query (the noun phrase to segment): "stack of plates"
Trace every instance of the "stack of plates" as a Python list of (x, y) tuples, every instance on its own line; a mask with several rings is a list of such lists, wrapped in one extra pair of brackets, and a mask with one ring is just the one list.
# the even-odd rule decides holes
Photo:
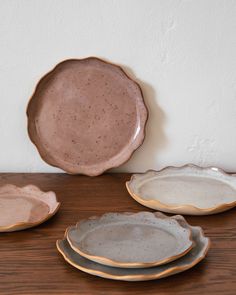
[(69, 227), (66, 231), (64, 239), (57, 241), (57, 248), (67, 262), (80, 270), (90, 274), (110, 279), (130, 281), (141, 281), (157, 279), (169, 276), (191, 268), (203, 259), (208, 251), (210, 244), (209, 238), (205, 237), (201, 227), (190, 226), (183, 217), (179, 215), (168, 217), (161, 213), (140, 212), (138, 213), (108, 213), (100, 217), (93, 217), (87, 220), (80, 221), (76, 226)]

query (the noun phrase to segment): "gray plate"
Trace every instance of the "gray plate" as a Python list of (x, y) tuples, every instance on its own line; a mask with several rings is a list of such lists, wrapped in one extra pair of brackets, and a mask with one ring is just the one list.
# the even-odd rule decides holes
[(179, 221), (182, 226), (191, 230), (192, 234), (193, 240), (195, 244), (194, 248), (188, 253), (184, 256), (170, 263), (163, 265), (150, 268), (137, 268), (133, 269), (121, 268), (116, 268), (102, 265), (98, 263), (89, 260), (81, 256), (70, 248), (70, 246), (66, 239), (57, 241), (57, 247), (59, 251), (67, 262), (76, 268), (87, 273), (105, 278), (117, 280), (132, 281), (141, 281), (159, 279), (165, 277), (187, 270), (194, 266), (202, 260), (206, 255), (210, 246), (210, 242), (209, 238), (205, 237), (203, 232), (200, 227), (192, 226), (188, 225), (183, 217), (179, 216), (175, 216), (171, 218)]
[(191, 237), (191, 231), (181, 226), (176, 220), (160, 216), (159, 213), (143, 212), (137, 213), (107, 213), (101, 216), (90, 217), (89, 219), (80, 221), (76, 226), (69, 227), (67, 231), (67, 239), (72, 249), (77, 252), (82, 256), (96, 262), (109, 266), (129, 268), (151, 267), (167, 263), (176, 259), (184, 255), (191, 250), (193, 245)]

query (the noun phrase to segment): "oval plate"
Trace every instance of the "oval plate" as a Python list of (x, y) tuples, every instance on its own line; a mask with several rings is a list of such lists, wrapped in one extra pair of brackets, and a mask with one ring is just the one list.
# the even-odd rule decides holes
[[(89, 260), (75, 252), (70, 246), (65, 237), (64, 240), (57, 241), (57, 248), (67, 262), (76, 268), (84, 272), (97, 276), (109, 279), (117, 280), (130, 281), (143, 281), (159, 279), (179, 273), (191, 268), (204, 259), (208, 251), (210, 246), (210, 242), (209, 238), (205, 237), (203, 232), (200, 227), (192, 226), (188, 225), (184, 218), (181, 216), (175, 216), (170, 218), (172, 218), (178, 221), (182, 226), (191, 231), (193, 239), (195, 245), (193, 249), (188, 253), (184, 256), (178, 259), (167, 264), (153, 267), (149, 268), (138, 268), (132, 269), (111, 267), (100, 264)], [(158, 213), (159, 216), (163, 216), (164, 214)]]
[(116, 167), (127, 161), (135, 150), (141, 145), (144, 139), (144, 130), (147, 118), (147, 110), (145, 106), (141, 89), (139, 85), (125, 74), (122, 68), (94, 57), (90, 57), (79, 60), (67, 60), (60, 63), (50, 72), (40, 80), (30, 101), (27, 109), (29, 137), (36, 146), (41, 156), (47, 163), (60, 168), (71, 174), (83, 174), (93, 176), (99, 175), (109, 168)]
[(109, 213), (105, 214), (100, 217), (92, 217), (86, 220), (80, 221), (76, 226), (68, 227), (66, 235), (69, 243), (72, 249), (81, 255), (93, 261), (106, 265), (116, 267), (130, 268), (151, 267), (167, 263), (176, 259), (184, 255), (192, 249), (193, 243), (191, 239), (191, 231), (184, 228), (175, 220), (168, 218), (163, 218), (158, 216), (154, 213), (148, 212), (141, 212), (137, 213)]
[(0, 207), (1, 211), (0, 218), (0, 232), (9, 232), (21, 230), (29, 228), (40, 224), (44, 222), (53, 216), (58, 210), (60, 205), (57, 201), (55, 193), (51, 191), (49, 192), (43, 192), (37, 187), (33, 185), (29, 185), (22, 187), (18, 187), (14, 185), (8, 184), (0, 187)]
[(202, 168), (191, 164), (180, 167), (168, 167), (158, 171), (151, 170), (141, 174), (134, 174), (126, 184), (127, 189), (131, 196), (138, 202), (147, 207), (165, 212), (192, 215), (204, 215), (213, 214), (225, 211), (236, 206), (236, 177), (226, 173), (221, 169), (213, 167)]

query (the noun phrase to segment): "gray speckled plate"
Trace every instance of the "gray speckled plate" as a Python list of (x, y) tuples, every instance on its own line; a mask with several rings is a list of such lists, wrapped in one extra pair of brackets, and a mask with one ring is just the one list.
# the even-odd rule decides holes
[(221, 169), (213, 167), (202, 168), (191, 164), (180, 167), (167, 167), (159, 171), (150, 170), (144, 173), (136, 174), (132, 175), (131, 179), (125, 184), (131, 196), (138, 202), (147, 207), (165, 212), (178, 214), (201, 215), (213, 214), (225, 211), (236, 206), (236, 177), (226, 173)]
[(77, 252), (82, 256), (94, 261), (108, 266), (129, 268), (150, 267), (167, 263), (176, 259), (184, 255), (191, 250), (193, 243), (191, 239), (191, 231), (183, 227), (174, 219), (163, 217), (158, 214), (149, 212), (141, 212), (137, 213), (108, 213), (98, 217), (92, 217), (86, 220), (82, 220), (75, 226), (67, 228), (67, 239), (73, 250)]
[(57, 241), (57, 247), (59, 251), (67, 262), (76, 268), (87, 273), (105, 278), (117, 280), (132, 281), (141, 281), (158, 279), (172, 275), (186, 270), (191, 268), (204, 259), (207, 253), (210, 246), (210, 240), (204, 236), (203, 230), (199, 227), (193, 226), (188, 225), (183, 217), (179, 216), (174, 216), (173, 219), (178, 220), (186, 229), (190, 229), (192, 233), (193, 240), (195, 244), (194, 248), (188, 253), (184, 256), (174, 261), (167, 264), (150, 268), (138, 268), (132, 269), (111, 267), (100, 264), (87, 259), (83, 257), (70, 248), (69, 244), (66, 239)]
[(41, 156), (47, 163), (60, 168), (71, 174), (84, 174), (92, 176), (98, 175), (110, 168), (119, 166), (128, 160), (132, 154), (142, 143), (144, 139), (144, 130), (147, 118), (147, 111), (140, 86), (125, 73), (121, 67), (94, 57), (89, 58), (68, 60), (62, 62), (40, 80), (30, 101), (27, 108), (28, 124), (28, 131), (30, 138), (37, 148)]

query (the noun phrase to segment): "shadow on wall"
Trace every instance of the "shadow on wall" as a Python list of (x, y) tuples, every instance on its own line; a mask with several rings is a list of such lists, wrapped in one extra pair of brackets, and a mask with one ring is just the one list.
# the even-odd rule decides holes
[(151, 85), (136, 78), (136, 77), (132, 70), (128, 66), (121, 65), (125, 72), (141, 86), (146, 106), (147, 106), (149, 115), (145, 131), (146, 133), (145, 139), (141, 147), (137, 149), (128, 162), (114, 171), (131, 172), (141, 172), (145, 171), (149, 169), (160, 169), (156, 165), (158, 158), (158, 153), (162, 148), (166, 146), (167, 140), (163, 130), (165, 121), (165, 116), (162, 110), (157, 103), (157, 99), (156, 94), (154, 89)]

